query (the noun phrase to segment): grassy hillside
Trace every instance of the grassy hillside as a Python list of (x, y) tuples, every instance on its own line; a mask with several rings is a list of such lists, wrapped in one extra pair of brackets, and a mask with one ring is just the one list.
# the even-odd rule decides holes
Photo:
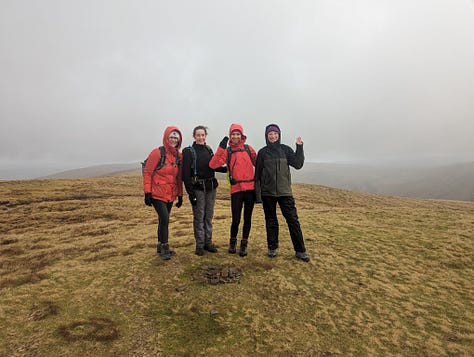
[(260, 205), (256, 205), (248, 257), (243, 258), (226, 253), (230, 221), (229, 194), (224, 183), (219, 189), (214, 222), (214, 239), (220, 249), (218, 254), (194, 255), (191, 208), (187, 200), (181, 209), (173, 208), (169, 242), (178, 254), (171, 260), (164, 261), (154, 255), (156, 243), (156, 216), (153, 209), (144, 205), (139, 175), (77, 180), (41, 180), (0, 182), (0, 356), (19, 356), (85, 355), (90, 356), (243, 356), (255, 354), (305, 356), (330, 355), (409, 355), (413, 356), (472, 355), (474, 351), (474, 203), (463, 202), (405, 199), (357, 193), (313, 185), (294, 185), (297, 205), (311, 263), (295, 260), (286, 226), (281, 225), (281, 244), (276, 259), (267, 258), (263, 213)]

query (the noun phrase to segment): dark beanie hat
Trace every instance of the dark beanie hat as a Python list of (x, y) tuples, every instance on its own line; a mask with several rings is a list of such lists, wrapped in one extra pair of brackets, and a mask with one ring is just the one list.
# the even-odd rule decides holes
[(265, 135), (268, 135), (268, 133), (274, 131), (272, 132), (277, 132), (279, 135), (281, 132), (278, 126), (274, 124), (269, 124), (271, 125), (267, 126), (265, 133)]

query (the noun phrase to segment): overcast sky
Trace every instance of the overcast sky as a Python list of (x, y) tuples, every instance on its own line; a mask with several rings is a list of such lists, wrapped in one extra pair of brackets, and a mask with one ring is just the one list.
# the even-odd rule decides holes
[(281, 126), (283, 142), (294, 146), (296, 136), (302, 136), (307, 160), (316, 162), (349, 161), (387, 161), (428, 159), (474, 160), (474, 4), (472, 0), (199, 0), (164, 1), (116, 0), (0, 0), (0, 150), (1, 178), (7, 178), (7, 169), (13, 166), (69, 168), (104, 163), (138, 162), (162, 142), (162, 133), (167, 125), (177, 125), (184, 134), (184, 145), (192, 144), (192, 128), (200, 123), (209, 127), (208, 143), (215, 148), (232, 123), (243, 124), (249, 143), (257, 149), (264, 145), (264, 127), (273, 121)]

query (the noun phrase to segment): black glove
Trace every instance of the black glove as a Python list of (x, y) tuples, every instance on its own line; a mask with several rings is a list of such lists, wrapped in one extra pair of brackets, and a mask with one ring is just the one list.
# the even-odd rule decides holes
[(195, 206), (197, 203), (197, 199), (194, 193), (190, 194), (189, 195), (189, 199), (192, 206)]
[(147, 206), (151, 206), (152, 204), (152, 193), (145, 193), (145, 196), (144, 201)]
[(176, 204), (174, 205), (178, 208), (180, 208), (182, 206), (183, 200), (182, 196), (178, 196), (178, 200)]
[(226, 149), (229, 138), (226, 135), (222, 140), (219, 145), (221, 148)]

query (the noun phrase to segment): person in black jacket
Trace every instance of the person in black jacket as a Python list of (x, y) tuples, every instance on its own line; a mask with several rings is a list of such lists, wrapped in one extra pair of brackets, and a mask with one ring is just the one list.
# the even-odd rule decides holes
[(298, 217), (294, 199), (292, 195), (290, 165), (296, 169), (301, 169), (304, 163), (303, 141), (300, 136), (296, 140), (296, 152), (288, 146), (281, 143), (281, 131), (278, 125), (271, 124), (266, 127), (265, 132), (266, 146), (260, 149), (257, 156), (255, 175), (256, 203), (263, 203), (266, 226), (268, 251), (268, 256), (272, 258), (276, 256), (276, 251), (278, 247), (279, 224), (276, 209), (277, 202), (280, 207), (282, 214), (286, 220), (295, 252), (296, 257), (308, 263), (310, 259), (306, 252), (303, 236)]
[(212, 253), (216, 253), (217, 249), (212, 240), (212, 222), (218, 182), (215, 176), (215, 171), (226, 172), (226, 168), (224, 167), (214, 170), (209, 167), (209, 162), (213, 155), (212, 149), (206, 144), (207, 128), (201, 125), (194, 128), (193, 133), (194, 141), (192, 145), (183, 149), (182, 178), (192, 206), (193, 212), (193, 223), (194, 235), (196, 242), (196, 247), (195, 254), (199, 256), (203, 255), (205, 250)]

